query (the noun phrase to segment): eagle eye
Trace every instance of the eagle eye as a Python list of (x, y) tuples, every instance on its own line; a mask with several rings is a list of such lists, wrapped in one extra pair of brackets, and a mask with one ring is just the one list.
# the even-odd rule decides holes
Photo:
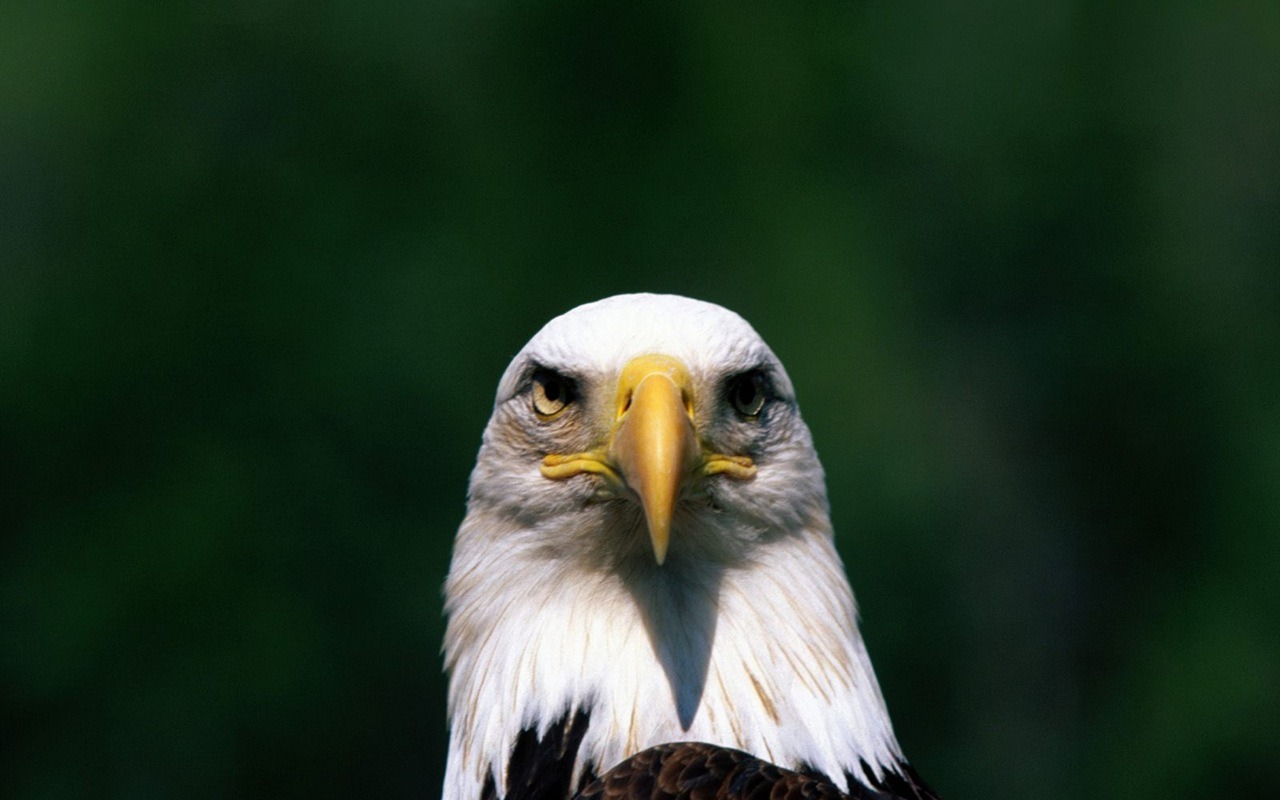
[(758, 417), (766, 401), (766, 388), (764, 375), (757, 371), (751, 371), (737, 376), (730, 381), (728, 388), (728, 398), (730, 403), (738, 413), (750, 418)]
[(533, 374), (532, 389), (532, 404), (535, 414), (542, 420), (550, 420), (562, 412), (574, 399), (573, 387), (570, 380), (548, 369), (539, 369)]

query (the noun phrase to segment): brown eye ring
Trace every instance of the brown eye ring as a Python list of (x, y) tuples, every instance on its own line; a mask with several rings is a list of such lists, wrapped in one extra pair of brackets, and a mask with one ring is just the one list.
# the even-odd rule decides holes
[(759, 371), (751, 371), (740, 375), (731, 380), (728, 386), (728, 398), (730, 403), (739, 414), (749, 418), (755, 418), (760, 414), (767, 398), (766, 383), (764, 376)]
[(540, 420), (547, 421), (561, 414), (574, 399), (571, 381), (558, 373), (545, 369), (539, 369), (534, 373), (531, 390), (533, 410)]

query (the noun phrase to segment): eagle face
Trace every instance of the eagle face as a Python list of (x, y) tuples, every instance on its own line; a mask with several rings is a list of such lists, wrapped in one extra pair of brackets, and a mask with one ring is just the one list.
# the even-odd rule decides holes
[(574, 309), (550, 322), (517, 354), (502, 377), (470, 483), (466, 518), (459, 529), (446, 588), (445, 668), (449, 671), (450, 747), (444, 794), (446, 800), (566, 798), (593, 777), (646, 748), (670, 742), (697, 741), (744, 751), (786, 768), (824, 774), (841, 790), (859, 781), (873, 785), (905, 768), (857, 626), (853, 596), (833, 544), (821, 468), (784, 367), (755, 331), (739, 316), (716, 305), (674, 296), (640, 294), (614, 297)]
[(689, 561), (734, 564), (753, 557), (755, 546), (798, 531), (827, 512), (822, 472), (796, 405), (791, 382), (778, 359), (744, 319), (718, 306), (678, 297), (633, 294), (580, 307), (552, 321), (518, 354), (505, 374), (472, 483), (472, 499), (543, 530), (542, 548), (548, 558), (574, 559), (598, 569), (662, 567), (670, 554), (674, 570)]

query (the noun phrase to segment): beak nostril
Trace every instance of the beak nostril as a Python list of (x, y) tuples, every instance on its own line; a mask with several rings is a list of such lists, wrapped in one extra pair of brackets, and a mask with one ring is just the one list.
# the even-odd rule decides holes
[(628, 392), (619, 410), (619, 417), (625, 415), (632, 405), (633, 392)]

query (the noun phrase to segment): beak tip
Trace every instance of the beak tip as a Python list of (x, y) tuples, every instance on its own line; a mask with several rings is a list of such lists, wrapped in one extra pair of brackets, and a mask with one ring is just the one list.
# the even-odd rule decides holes
[(652, 550), (656, 562), (659, 567), (664, 565), (668, 553), (669, 541), (668, 535), (664, 532), (660, 533), (651, 531), (650, 535)]

